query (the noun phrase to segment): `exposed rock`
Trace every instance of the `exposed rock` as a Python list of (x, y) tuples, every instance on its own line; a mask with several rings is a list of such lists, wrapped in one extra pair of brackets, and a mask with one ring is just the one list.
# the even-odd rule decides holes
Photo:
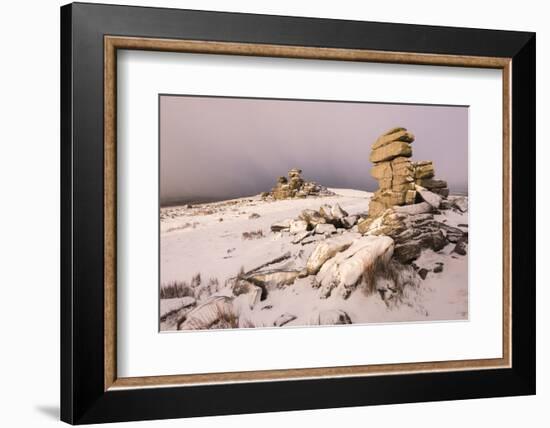
[(258, 285), (262, 284), (269, 288), (283, 286), (292, 284), (301, 274), (301, 272), (297, 270), (272, 270), (274, 271), (258, 272), (244, 278)]
[(467, 240), (463, 238), (456, 243), (456, 244), (453, 250), (453, 252), (454, 252), (460, 255), (466, 255), (467, 253)]
[(421, 280), (425, 280), (429, 271), (425, 268), (422, 268), (418, 270), (418, 272), (419, 276), (423, 279)]
[(365, 275), (370, 271), (374, 271), (377, 267), (388, 263), (393, 253), (393, 240), (387, 236), (365, 236), (354, 241), (353, 244), (343, 251), (339, 252), (323, 264), (316, 277), (316, 281), (321, 287), (321, 297), (328, 297), (331, 293), (333, 288), (337, 286), (342, 297), (347, 298), (351, 292)]
[(283, 326), (288, 323), (296, 319), (297, 317), (293, 315), (288, 313), (285, 313), (281, 315), (274, 321), (274, 326), (279, 327)]
[(335, 233), (336, 233), (336, 227), (332, 224), (318, 224), (315, 228), (314, 230), (316, 234), (322, 234), (329, 235)]
[(314, 325), (338, 325), (353, 324), (349, 316), (345, 311), (337, 309), (333, 309), (329, 310), (316, 311), (312, 313), (310, 317), (309, 324)]
[(448, 197), (450, 192), (448, 188), (432, 188), (431, 191), (443, 197), (443, 198), (447, 198)]
[(410, 144), (406, 142), (400, 141), (395, 141), (382, 146), (377, 148), (372, 151), (369, 158), (372, 163), (379, 162), (383, 161), (390, 160), (398, 156), (409, 157), (412, 155), (412, 148)]
[(421, 179), (430, 178), (434, 177), (435, 173), (432, 161), (419, 161), (414, 164), (415, 172), (415, 179)]
[(338, 253), (348, 248), (354, 240), (360, 238), (361, 234), (352, 233), (341, 235), (327, 239), (319, 243), (310, 255), (306, 264), (306, 267), (308, 274), (312, 275), (316, 274), (324, 263)]
[(411, 215), (427, 213), (432, 212), (433, 208), (429, 203), (425, 202), (421, 202), (416, 204), (400, 206), (396, 206), (393, 208), (395, 212), (407, 214)]
[(303, 210), (299, 217), (301, 219), (305, 221), (309, 224), (313, 226), (315, 226), (318, 224), (322, 224), (326, 223), (326, 219), (319, 213), (321, 212), (311, 209), (305, 209), (307, 210)]
[(300, 243), (302, 246), (317, 242), (323, 239), (324, 239), (324, 235), (312, 235), (300, 241)]
[(337, 203), (338, 204), (333, 205), (331, 209), (331, 214), (332, 218), (340, 220), (349, 215), (348, 214), (348, 213), (340, 207), (341, 206)]
[(415, 260), (420, 256), (422, 248), (419, 242), (413, 241), (415, 242), (410, 242), (396, 245), (394, 251), (394, 257), (402, 263), (406, 264), (411, 262)]
[(294, 244), (297, 244), (301, 242), (306, 238), (312, 235), (313, 231), (305, 231), (295, 235), (295, 236), (291, 242)]
[(348, 215), (341, 220), (342, 225), (346, 228), (349, 229), (353, 227), (357, 222), (358, 218), (358, 216), (352, 215), (350, 216)]
[(442, 197), (422, 187), (423, 186), (416, 185), (415, 187), (417, 192), (418, 192), (423, 200), (431, 205), (433, 208), (438, 209), (441, 203), (442, 199)]
[[(253, 309), (262, 299), (262, 296), (266, 295), (265, 289), (258, 286), (252, 285), (251, 286), (248, 292), (239, 294), (234, 300), (233, 303), (236, 308), (243, 304), (247, 306), (249, 309)], [(265, 296), (263, 299), (265, 300)]]
[(385, 133), (376, 140), (372, 147), (374, 149), (384, 146), (392, 142), (396, 141), (400, 141), (412, 143), (414, 140), (414, 136), (404, 128), (398, 127), (390, 130)]
[(468, 199), (465, 197), (457, 197), (452, 201), (452, 205), (460, 211), (464, 213), (464, 212), (468, 211)]
[(439, 263), (441, 264), (438, 264), (434, 267), (433, 272), (436, 273), (441, 273), (443, 270), (443, 263)]
[(443, 180), (439, 180), (431, 178), (421, 178), (416, 180), (416, 184), (423, 187), (431, 190), (435, 189), (446, 188), (447, 186), (447, 182)]
[(305, 232), (308, 228), (308, 224), (306, 221), (302, 220), (292, 220), (290, 223), (290, 229), (289, 227), (290, 234), (294, 235)]
[(438, 223), (438, 225), (443, 232), (444, 232), (446, 237), (449, 242), (456, 243), (465, 236), (467, 236), (467, 233), (458, 228), (447, 225), (443, 223)]
[(319, 211), (320, 216), (324, 218), (326, 222), (332, 223), (335, 219), (332, 214), (332, 208), (329, 204), (325, 204), (320, 206)]

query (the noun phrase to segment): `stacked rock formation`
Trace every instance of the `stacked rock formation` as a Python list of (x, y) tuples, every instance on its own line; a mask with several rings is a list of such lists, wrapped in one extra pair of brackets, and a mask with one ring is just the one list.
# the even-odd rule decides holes
[(412, 144), (415, 139), (414, 135), (405, 128), (399, 127), (390, 130), (379, 137), (373, 145), (369, 160), (374, 164), (370, 174), (378, 181), (379, 187), (371, 200), (369, 208), (369, 216), (376, 217), (383, 213), (386, 209), (397, 206), (414, 204), (422, 199), (420, 193), (426, 190), (437, 194), (444, 198), (450, 194), (446, 181), (434, 179), (435, 171), (432, 161), (423, 161), (413, 162), (409, 159), (412, 155)]
[(369, 216), (377, 216), (390, 207), (397, 205), (413, 204), (416, 200), (415, 179), (415, 169), (410, 159), (412, 152), (411, 144), (414, 140), (414, 135), (404, 128), (399, 127), (390, 130), (378, 138), (371, 148), (370, 161), (374, 164), (370, 174), (378, 181), (379, 187), (371, 200), (369, 208)]
[(333, 194), (326, 188), (314, 182), (305, 181), (301, 176), (302, 170), (297, 168), (293, 168), (288, 173), (288, 178), (284, 176), (280, 176), (277, 181), (276, 186), (269, 192), (264, 192), (262, 195), (263, 198), (267, 198), (271, 196), (274, 199), (303, 198), (310, 196), (325, 196)]

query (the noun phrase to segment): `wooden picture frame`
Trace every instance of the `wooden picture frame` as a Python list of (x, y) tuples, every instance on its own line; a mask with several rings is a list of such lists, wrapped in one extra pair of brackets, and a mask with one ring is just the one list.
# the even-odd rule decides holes
[[(61, 246), (61, 419), (73, 424), (289, 410), (531, 394), (535, 393), (535, 50), (535, 35), (531, 33), (362, 22), (87, 4), (76, 3), (61, 7), (61, 189), (62, 193)], [(491, 68), (502, 70), (503, 82), (503, 293), (503, 358), (397, 364), (333, 367), (126, 378), (116, 376), (116, 51), (120, 49), (353, 61)]]

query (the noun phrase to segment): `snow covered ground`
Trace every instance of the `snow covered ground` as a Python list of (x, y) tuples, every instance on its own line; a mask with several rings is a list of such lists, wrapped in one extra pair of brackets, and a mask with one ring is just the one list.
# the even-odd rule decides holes
[[(249, 271), (289, 252), (291, 256), (269, 267), (286, 270), (300, 270), (304, 267), (309, 256), (323, 235), (316, 235), (306, 243), (292, 244), (294, 237), (287, 232), (272, 232), (270, 226), (275, 222), (295, 218), (305, 209), (317, 209), (324, 204), (338, 204), (351, 215), (367, 214), (371, 193), (348, 189), (330, 189), (337, 195), (331, 196), (265, 201), (255, 196), (213, 203), (161, 208), (160, 268), (161, 288), (177, 282), (193, 289), (198, 305), (213, 294), (231, 296), (230, 290), (223, 288), (226, 281), (243, 271)], [(236, 299), (242, 318), (255, 327), (273, 327), (275, 321), (286, 314), (290, 320), (284, 326), (295, 326), (319, 323), (312, 319), (325, 310), (343, 310), (353, 323), (447, 320), (468, 319), (468, 258), (452, 252), (454, 244), (450, 244), (440, 251), (425, 250), (415, 264), (430, 271), (417, 288), (410, 287), (405, 290), (401, 301), (389, 306), (376, 294), (368, 295), (359, 288), (346, 299), (334, 294), (326, 299), (319, 298), (319, 289), (312, 287), (312, 277), (299, 278), (291, 285), (270, 290), (266, 298), (252, 308), (241, 298)], [(467, 231), (467, 214), (451, 210), (444, 210), (434, 218), (451, 226), (458, 226)], [(161, 299), (161, 307), (175, 305), (171, 299)], [(443, 268), (441, 272), (432, 272), (439, 264)], [(166, 325), (161, 321), (161, 329), (175, 328)]]

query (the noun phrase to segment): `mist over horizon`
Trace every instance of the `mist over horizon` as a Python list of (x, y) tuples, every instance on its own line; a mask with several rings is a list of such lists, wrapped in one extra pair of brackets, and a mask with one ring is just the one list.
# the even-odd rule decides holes
[(415, 135), (412, 161), (433, 160), (437, 179), (447, 180), (451, 193), (468, 193), (468, 108), (463, 106), (436, 106), (345, 102), (175, 96), (162, 95), (160, 101), (160, 205), (206, 202), (255, 195), (271, 189), (275, 184), (278, 176), (285, 175), (292, 168), (302, 168), (304, 179), (329, 187), (374, 191), (379, 187), (369, 171), (372, 165), (369, 161), (371, 146), (379, 135), (396, 126), (405, 127)]

